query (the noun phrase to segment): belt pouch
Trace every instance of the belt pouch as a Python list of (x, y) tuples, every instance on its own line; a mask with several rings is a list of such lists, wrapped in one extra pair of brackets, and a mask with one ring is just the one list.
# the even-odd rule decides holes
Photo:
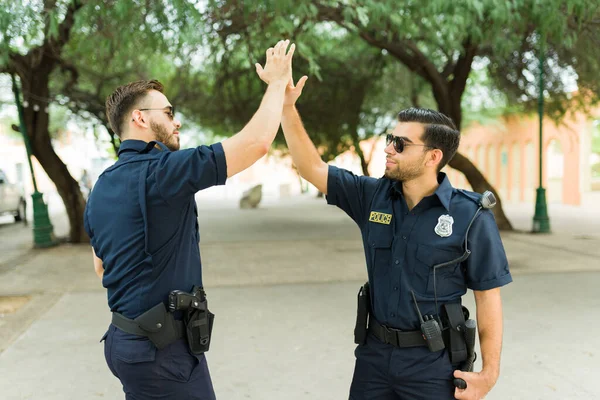
[(176, 340), (179, 336), (175, 325), (175, 321), (172, 314), (167, 312), (165, 305), (161, 302), (133, 320), (139, 325), (139, 327), (146, 332), (148, 337), (158, 349), (162, 349)]

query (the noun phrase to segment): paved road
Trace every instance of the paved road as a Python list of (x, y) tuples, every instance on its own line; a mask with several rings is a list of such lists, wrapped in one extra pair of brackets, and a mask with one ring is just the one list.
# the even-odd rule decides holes
[[(208, 357), (218, 398), (227, 400), (346, 399), (354, 363), (352, 337), (356, 290), (365, 277), (364, 262), (358, 229), (343, 213), (314, 199), (291, 199), (285, 202), (266, 204), (259, 210), (238, 210), (233, 203), (212, 203), (199, 198), (204, 274), (212, 308), (217, 315), (214, 341)], [(600, 328), (597, 316), (600, 300), (597, 288), (600, 283), (600, 239), (587, 230), (583, 239), (581, 224), (551, 235), (508, 234), (503, 236), (515, 281), (503, 290), (505, 314), (505, 335), (501, 380), (487, 399), (600, 399), (595, 378), (599, 371), (600, 339), (595, 333)], [(0, 317), (0, 399), (68, 399), (123, 398), (119, 384), (105, 365), (99, 339), (109, 322), (105, 293), (92, 271), (89, 246), (64, 245), (56, 248), (31, 253), (21, 261), (0, 264), (0, 295), (29, 295), (32, 299), (16, 313)], [(24, 233), (20, 227), (0, 228), (2, 242), (14, 232)], [(472, 305), (472, 297), (469, 293), (465, 303)]]

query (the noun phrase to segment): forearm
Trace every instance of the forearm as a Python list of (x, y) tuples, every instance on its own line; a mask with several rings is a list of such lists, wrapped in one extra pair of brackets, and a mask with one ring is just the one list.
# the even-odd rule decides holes
[(278, 131), (280, 125), (286, 84), (282, 80), (269, 85), (258, 109), (252, 118), (240, 132), (222, 142), (227, 159), (227, 175), (229, 177), (249, 167), (259, 159), (266, 154)]
[(320, 181), (323, 175), (323, 169), (327, 169), (327, 165), (322, 159), (316, 148), (307, 133), (304, 127), (299, 114), (295, 106), (284, 106), (281, 123), (286, 141), (294, 162), (299, 172), (303, 177), (317, 186), (322, 192), (326, 193), (326, 187), (318, 187), (322, 185)]
[(498, 288), (491, 291), (498, 291), (491, 296), (487, 296), (478, 300), (477, 309), (477, 315), (482, 361), (482, 369), (481, 373), (485, 375), (491, 385), (494, 385), (498, 378), (499, 374), (502, 343), (502, 338), (503, 326), (501, 301)]
[(269, 85), (257, 111), (251, 119), (238, 135), (251, 146), (254, 142), (259, 146), (268, 148), (273, 141), (278, 131), (280, 125), (286, 84), (285, 82), (279, 81)]

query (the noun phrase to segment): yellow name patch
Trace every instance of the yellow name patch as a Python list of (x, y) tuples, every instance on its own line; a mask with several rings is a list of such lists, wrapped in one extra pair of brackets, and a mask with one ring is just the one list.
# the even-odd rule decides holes
[(372, 222), (389, 225), (391, 223), (392, 215), (373, 211), (370, 214), (370, 216), (369, 221)]

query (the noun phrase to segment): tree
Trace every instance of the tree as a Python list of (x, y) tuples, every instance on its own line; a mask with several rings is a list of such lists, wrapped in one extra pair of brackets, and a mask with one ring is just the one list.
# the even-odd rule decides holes
[[(83, 5), (81, 1), (73, 1), (68, 5), (63, 20), (59, 22), (57, 15), (62, 4), (49, 0), (40, 7), (25, 7), (26, 12), (16, 2), (1, 10), (2, 27), (4, 64), (0, 68), (0, 73), (12, 73), (19, 76), (25, 101), (31, 105), (24, 109), (25, 126), (31, 145), (32, 152), (56, 186), (59, 193), (65, 204), (71, 226), (70, 240), (77, 242), (86, 236), (83, 227), (82, 218), (85, 202), (76, 181), (69, 173), (66, 166), (54, 151), (51, 143), (49, 129), (49, 115), (47, 111), (47, 101), (50, 97), (50, 76), (54, 69), (65, 64), (59, 55), (69, 39), (74, 22), (75, 15)], [(22, 28), (35, 24), (36, 30), (30, 42), (18, 47), (15, 37), (26, 38), (30, 32), (23, 32)], [(42, 18), (34, 14), (41, 11)], [(21, 54), (22, 47), (29, 47)]]
[[(269, 24), (284, 18), (290, 27), (282, 32), (293, 33), (296, 26), (323, 21), (332, 22), (346, 29), (349, 34), (360, 38), (373, 47), (384, 50), (416, 75), (428, 83), (438, 109), (452, 118), (460, 128), (463, 119), (462, 100), (474, 60), (479, 56), (489, 57), (492, 61), (514, 52), (519, 53), (521, 40), (542, 29), (548, 37), (558, 39), (568, 34), (574, 37), (587, 25), (589, 16), (594, 14), (598, 7), (597, 2), (590, 0), (579, 0), (563, 1), (555, 0), (535, 1), (531, 0), (502, 2), (477, 0), (463, 0), (455, 3), (442, 0), (423, 2), (408, 0), (400, 2), (396, 0), (301, 1), (275, 0), (259, 5), (242, 4), (235, 1), (211, 1), (212, 12), (223, 20), (221, 31), (235, 35), (248, 30), (261, 31)], [(476, 167), (463, 154), (457, 154), (449, 165), (463, 173), (475, 191), (495, 190)], [(511, 225), (504, 213), (499, 196), (498, 204), (494, 209), (498, 226), (502, 229), (511, 229)]]
[[(26, 2), (12, 2), (0, 8), (0, 73), (15, 73), (20, 79), (24, 98), (29, 104), (24, 113), (26, 131), (32, 146), (32, 151), (54, 184), (65, 205), (70, 225), (69, 240), (74, 243), (88, 240), (82, 224), (85, 203), (77, 182), (54, 151), (50, 138), (50, 119), (48, 103), (56, 101), (67, 105), (75, 112), (86, 112), (105, 123), (104, 100), (107, 94), (126, 79), (140, 78), (165, 66), (167, 60), (176, 58), (173, 54), (193, 32), (193, 18), (198, 14), (194, 4), (184, 0), (149, 0), (143, 3), (120, 0), (46, 0)], [(165, 69), (172, 74), (177, 68), (171, 67)], [(154, 55), (157, 63), (149, 63)]]
[(529, 113), (537, 112), (539, 92), (539, 56), (543, 52), (545, 60), (544, 67), (544, 83), (545, 113), (557, 122), (570, 112), (580, 111), (589, 115), (600, 101), (600, 82), (597, 77), (600, 66), (600, 6), (586, 19), (571, 18), (567, 22), (569, 28), (566, 35), (546, 35), (543, 31), (551, 28), (543, 28), (534, 32), (528, 32), (522, 39), (519, 50), (511, 53), (504, 57), (497, 57), (488, 62), (487, 70), (493, 87), (500, 88), (514, 111)]

